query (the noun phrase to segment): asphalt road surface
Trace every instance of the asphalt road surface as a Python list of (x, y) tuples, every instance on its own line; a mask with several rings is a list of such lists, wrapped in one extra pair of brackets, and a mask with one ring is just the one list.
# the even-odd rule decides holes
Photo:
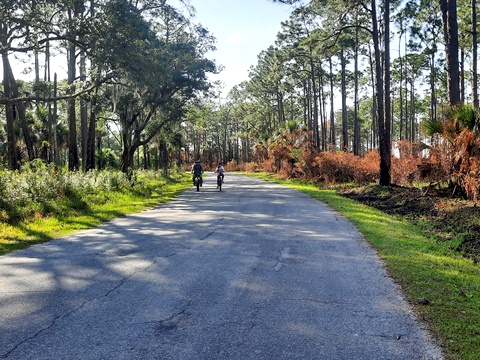
[(323, 204), (291, 189), (243, 176), (226, 173), (223, 192), (216, 191), (215, 176), (209, 175), (199, 193), (191, 189), (169, 203), (148, 211), (115, 220), (96, 228), (8, 255), (0, 258), (0, 358), (17, 359), (353, 359), (441, 359), (441, 353), (429, 339), (423, 327), (415, 318), (375, 254), (352, 225)]

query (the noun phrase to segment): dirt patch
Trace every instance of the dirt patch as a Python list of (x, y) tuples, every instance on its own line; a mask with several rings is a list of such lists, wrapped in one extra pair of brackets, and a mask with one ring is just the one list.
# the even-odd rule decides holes
[(452, 196), (452, 191), (447, 188), (440, 188), (430, 187), (420, 188), (400, 186), (383, 186), (373, 185), (363, 187), (345, 188), (340, 191), (341, 195), (363, 203), (369, 206), (374, 207), (391, 215), (396, 215), (417, 224), (440, 241), (451, 241), (455, 249), (476, 261), (480, 261), (480, 207), (477, 202)]

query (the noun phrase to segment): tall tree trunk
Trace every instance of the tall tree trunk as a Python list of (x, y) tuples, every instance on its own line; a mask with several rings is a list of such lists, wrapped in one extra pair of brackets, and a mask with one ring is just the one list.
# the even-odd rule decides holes
[[(80, 110), (81, 138), (82, 160), (82, 168), (84, 171), (87, 170), (87, 164), (88, 160), (87, 159), (88, 149), (87, 145), (88, 141), (88, 114), (87, 103), (84, 98), (80, 98)], [(84, 51), (81, 51), (80, 56), (80, 82), (85, 84), (86, 80), (86, 57)]]
[(410, 94), (411, 94), (410, 108), (411, 128), (411, 133), (410, 142), (415, 142), (416, 134), (415, 117), (415, 81), (412, 80), (410, 86), (411, 86), (411, 90)]
[[(372, 88), (372, 107), (371, 112), (372, 116), (371, 129), (371, 148), (372, 150), (377, 148), (378, 132), (378, 111), (377, 107), (378, 99), (376, 95), (376, 91), (377, 87), (375, 74), (376, 72), (375, 60), (374, 61), (375, 54), (372, 54), (371, 48), (369, 45), (369, 55), (370, 69), (370, 73)], [(377, 42), (378, 40), (378, 34), (377, 36)]]
[[(34, 74), (35, 79), (35, 83), (39, 83), (40, 81), (40, 70), (39, 55), (39, 51), (37, 38), (35, 38), (34, 58), (34, 70), (35, 76)], [(36, 89), (35, 94), (37, 102), (37, 108), (39, 104), (38, 101), (40, 94), (38, 89)]]
[[(96, 152), (99, 154), (102, 148), (103, 139), (101, 135), (102, 134), (98, 134), (97, 138), (96, 139)], [(97, 162), (96, 160), (97, 166), (97, 167), (99, 170), (103, 170), (100, 167), (101, 158), (99, 155)]]
[[(53, 106), (52, 102), (48, 102), (48, 115), (46, 127), (47, 127), (47, 134), (48, 148), (47, 162), (51, 163), (55, 161), (55, 156), (53, 136)], [(44, 81), (51, 84), (50, 61), (50, 46), (48, 40), (45, 45), (45, 60)], [(43, 95), (46, 97), (51, 95), (50, 90), (45, 89)]]
[(459, 62), (460, 68), (460, 102), (463, 103), (465, 102), (465, 52), (463, 48), (461, 48), (460, 51), (460, 64)]
[[(87, 121), (87, 115), (85, 112), (85, 120), (86, 134), (85, 132), (86, 139), (85, 144), (86, 150), (84, 156), (84, 167), (86, 171), (91, 170), (95, 168), (95, 163), (96, 144), (101, 147), (101, 138), (97, 143), (96, 128), (97, 122), (96, 115), (96, 111), (98, 96), (99, 87), (97, 85), (91, 98), (90, 103), (90, 113)], [(94, 0), (91, 0), (90, 7), (90, 15), (93, 19), (95, 15), (95, 4)], [(86, 66), (83, 66), (83, 70), (86, 75)], [(96, 65), (92, 63), (92, 68)]]
[(162, 140), (160, 142), (160, 155), (161, 163), (164, 175), (167, 176), (168, 174), (168, 169), (169, 157), (168, 152), (167, 145), (166, 141)]
[(431, 72), (430, 81), (431, 103), (430, 108), (431, 112), (430, 116), (430, 120), (432, 121), (437, 118), (436, 117), (436, 100), (435, 81), (436, 77), (435, 62), (435, 52), (431, 50), (430, 69), (430, 74)]
[[(404, 74), (403, 67), (404, 60), (401, 55), (401, 41), (403, 33), (403, 28), (400, 34), (398, 46), (399, 46), (398, 54), (400, 63), (400, 69), (399, 90), (399, 137), (400, 141), (402, 139), (403, 129), (403, 119), (404, 115), (403, 110), (403, 86), (402, 88)], [(403, 27), (403, 22), (402, 25)]]
[(307, 125), (307, 130), (308, 128), (308, 124), (309, 120), (308, 113), (309, 115), (308, 106), (308, 99), (307, 84), (307, 80), (304, 79), (302, 82), (303, 86), (303, 96), (302, 100), (303, 104), (303, 122), (306, 127)]
[[(76, 102), (75, 98), (67, 100), (67, 111), (69, 131), (69, 146), (68, 167), (69, 171), (79, 171), (79, 161), (77, 137), (76, 112)], [(75, 90), (74, 82), (76, 78), (76, 45), (70, 42), (67, 47), (68, 65), (67, 80), (73, 94)], [(75, 7), (74, 11), (69, 13), (70, 20), (72, 20), (78, 16), (76, 4), (79, 2), (75, 0)]]
[[(68, 167), (69, 171), (79, 171), (79, 161), (77, 139), (76, 111), (76, 102), (75, 98), (67, 100), (68, 104), (67, 110), (68, 114), (69, 134), (69, 148)], [(72, 88), (73, 93), (75, 88), (73, 84), (76, 76), (76, 56), (75, 54), (76, 48), (74, 44), (69, 44), (68, 51), (68, 83)]]
[(95, 167), (95, 154), (96, 132), (96, 110), (98, 95), (98, 87), (96, 87), (94, 94), (92, 94), (90, 106), (90, 114), (88, 122), (87, 136), (86, 149), (87, 149), (86, 154), (86, 161), (85, 170), (93, 170)]
[[(20, 168), (18, 156), (17, 141), (15, 132), (14, 121), (14, 103), (9, 103), (5, 105), (6, 119), (7, 143), (7, 147), (8, 167), (12, 170), (16, 170)], [(3, 80), (4, 96), (7, 100), (13, 97), (10, 84), (9, 77), (9, 63), (8, 56), (7, 52), (2, 52), (3, 71), (3, 75), (4, 81)], [(1, 30), (4, 30), (2, 24), (0, 24)]]
[(476, 0), (471, 0), (471, 7), (472, 29), (471, 28), (472, 36), (472, 57), (475, 61), (472, 62), (473, 66), (472, 73), (472, 86), (473, 104), (475, 108), (479, 108), (478, 85), (478, 76), (477, 71), (478, 67), (476, 59), (478, 58), (478, 54), (477, 31), (477, 21)]
[(390, 1), (385, 1), (385, 10), (384, 16), (385, 36), (384, 40), (385, 54), (384, 64), (385, 70), (384, 69), (385, 77), (385, 144), (389, 153), (389, 159), (391, 146), (390, 142), (391, 136), (392, 119), (391, 104), (391, 94), (390, 90), (391, 86), (390, 65)]
[[(53, 104), (52, 119), (53, 142), (53, 154), (54, 162), (57, 166), (60, 165), (60, 157), (57, 136), (57, 107), (58, 101), (54, 100)], [(58, 87), (57, 80), (57, 73), (54, 73), (54, 79), (53, 96), (55, 100), (57, 96)]]
[(457, 14), (457, 0), (439, 0), (442, 13), (443, 27), (445, 41), (447, 80), (447, 89), (450, 105), (457, 105), (461, 101), (460, 97), (459, 76), (459, 65), (458, 54), (459, 48)]
[(334, 117), (335, 117), (334, 110), (334, 82), (333, 65), (331, 57), (329, 58), (330, 80), (330, 142), (332, 146), (333, 150), (335, 150), (336, 142), (335, 126), (335, 122)]
[(123, 146), (121, 158), (121, 171), (127, 175), (131, 173), (131, 169), (133, 168), (134, 156), (134, 152), (131, 145), (132, 140), (130, 135), (129, 132), (122, 129), (123, 133), (122, 134)]
[[(404, 96), (401, 100), (400, 98), (400, 103), (403, 108), (404, 105), (404, 112), (403, 110), (404, 116), (404, 139), (408, 140), (409, 138), (409, 110), (408, 106), (409, 102), (409, 97), (408, 84), (409, 78), (407, 65), (404, 67), (406, 67), (404, 77), (404, 82), (401, 83), (400, 86), (404, 86)], [(407, 40), (406, 38), (404, 48), (405, 46), (405, 55), (407, 55)], [(405, 63), (408, 63), (407, 59)]]
[[(325, 111), (326, 104), (324, 92), (324, 78), (323, 71), (319, 71), (319, 89), (320, 87), (319, 100), (320, 106), (322, 110), (320, 113), (321, 138), (321, 148), (324, 152), (327, 148), (327, 141), (326, 118), (326, 109)], [(322, 65), (320, 62), (320, 67), (321, 69)]]
[(318, 123), (319, 125), (318, 102), (318, 94), (316, 82), (315, 77), (315, 67), (314, 62), (312, 56), (310, 56), (310, 60), (311, 80), (312, 84), (313, 116), (313, 126), (314, 142), (316, 147), (319, 148), (320, 139), (319, 136), (319, 128)]
[(390, 64), (390, 3), (388, 0), (384, 2), (384, 25), (385, 29), (384, 40), (384, 66), (385, 106), (384, 110), (385, 116), (385, 121), (383, 133), (383, 151), (381, 151), (385, 168), (381, 171), (380, 182), (383, 185), (390, 185), (391, 179), (390, 171), (391, 167), (391, 96), (390, 91), (391, 87)]
[(358, 14), (356, 14), (355, 40), (354, 57), (354, 132), (353, 149), (354, 155), (360, 155), (360, 143), (358, 111), (358, 93), (359, 89), (358, 78), (358, 42), (359, 44), (358, 33), (359, 30), (358, 25)]
[[(382, 69), (381, 54), (379, 43), (379, 35), (378, 24), (375, 0), (372, 0), (372, 27), (373, 32), (372, 36), (374, 45), (375, 67), (376, 80), (377, 98), (378, 130), (379, 134), (380, 156), (380, 179), (379, 184), (385, 186), (390, 185), (391, 178), (390, 173), (390, 163), (391, 165), (390, 148), (388, 145), (389, 135), (389, 131), (387, 131), (386, 118), (386, 114), (390, 112), (385, 110), (384, 95), (389, 96), (385, 92)], [(389, 12), (387, 9), (389, 3), (387, 0), (385, 3), (385, 17), (389, 23), (388, 17), (386, 17)], [(386, 64), (387, 62), (387, 53), (385, 53)], [(388, 34), (387, 29), (388, 27), (385, 28), (386, 34)], [(385, 66), (385, 71), (388, 69)]]
[[(76, 99), (74, 98), (68, 100), (67, 110), (68, 114), (69, 134), (69, 152), (68, 165), (69, 171), (78, 171), (80, 167), (80, 163), (78, 151), (77, 128), (76, 119), (77, 121), (76, 110)], [(77, 90), (73, 84), (76, 79), (76, 62), (77, 56), (76, 51), (77, 49), (75, 43), (69, 43), (67, 48), (68, 64), (68, 70), (67, 81), (71, 88), (71, 92), (73, 93)], [(73, 0), (73, 9), (69, 13), (69, 20), (75, 20), (81, 18), (84, 10), (84, 3), (80, 0)]]
[(312, 98), (311, 81), (309, 80), (307, 81), (306, 82), (306, 91), (307, 113), (306, 115), (308, 120), (307, 127), (309, 131), (311, 131), (312, 135), (311, 140), (314, 140), (314, 131), (313, 118), (312, 111), (313, 107), (312, 102)]
[[(222, 142), (223, 144), (222, 161), (225, 165), (228, 161), (227, 156), (227, 147), (228, 133), (227, 129), (228, 119), (228, 114), (227, 112), (226, 119), (226, 124), (223, 128), (223, 137)], [(181, 146), (179, 146), (179, 160), (178, 165), (180, 168), (181, 164)]]
[(284, 106), (283, 101), (283, 94), (279, 91), (276, 92), (277, 100), (277, 107), (279, 122), (281, 124), (285, 122)]
[(347, 116), (346, 93), (346, 61), (343, 47), (340, 54), (341, 68), (341, 88), (342, 110), (342, 150), (346, 152), (350, 151), (349, 150), (348, 141), (348, 131)]

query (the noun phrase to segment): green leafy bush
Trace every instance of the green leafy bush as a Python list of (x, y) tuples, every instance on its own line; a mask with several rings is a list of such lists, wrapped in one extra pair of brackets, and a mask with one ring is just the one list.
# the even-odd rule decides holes
[[(72, 172), (46, 164), (40, 160), (35, 160), (27, 165), (20, 171), (0, 171), (0, 221), (15, 222), (39, 216), (45, 216), (89, 208), (87, 203), (102, 204), (107, 202), (113, 194), (128, 191), (136, 186), (130, 182), (123, 173), (116, 171), (102, 171), (94, 170), (87, 172)], [(140, 182), (137, 187), (142, 187)]]

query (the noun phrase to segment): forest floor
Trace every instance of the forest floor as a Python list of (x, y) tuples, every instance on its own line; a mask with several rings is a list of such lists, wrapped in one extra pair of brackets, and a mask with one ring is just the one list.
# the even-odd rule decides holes
[(374, 207), (391, 215), (399, 216), (403, 219), (421, 226), (426, 232), (439, 241), (447, 241), (451, 243), (451, 248), (461, 253), (475, 262), (480, 262), (480, 203), (452, 195), (452, 189), (430, 187), (420, 188), (401, 186), (392, 186), (388, 187), (375, 185), (356, 187), (351, 188), (345, 187), (340, 191), (341, 195), (356, 200), (369, 206)]

